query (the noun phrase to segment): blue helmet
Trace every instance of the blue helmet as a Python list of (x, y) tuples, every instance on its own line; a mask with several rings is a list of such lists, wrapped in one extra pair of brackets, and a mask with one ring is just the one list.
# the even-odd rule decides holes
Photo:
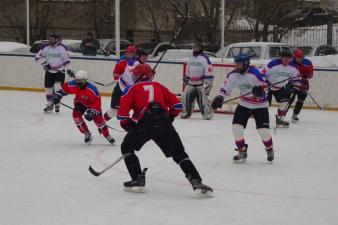
[(245, 66), (249, 66), (250, 62), (250, 56), (248, 54), (244, 53), (240, 53), (234, 57), (234, 62), (237, 63), (241, 63)]

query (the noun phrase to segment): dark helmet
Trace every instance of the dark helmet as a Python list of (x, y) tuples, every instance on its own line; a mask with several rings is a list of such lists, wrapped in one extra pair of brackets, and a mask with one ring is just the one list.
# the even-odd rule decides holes
[(248, 54), (244, 53), (240, 53), (234, 57), (234, 62), (237, 63), (242, 63), (244, 67), (248, 67), (250, 64), (250, 56)]
[(137, 57), (144, 56), (142, 55), (147, 56), (150, 55), (146, 52), (142, 50), (138, 51), (137, 55), (139, 56)]
[(48, 36), (48, 37), (52, 37), (56, 39), (60, 39), (60, 34), (56, 32), (51, 32)]
[(291, 51), (286, 50), (282, 50), (280, 55), (281, 55), (282, 58), (285, 57), (291, 58), (292, 56), (292, 55)]
[(195, 45), (194, 43), (193, 50), (193, 54), (195, 57), (202, 53), (204, 49), (203, 45), (200, 43), (196, 43)]

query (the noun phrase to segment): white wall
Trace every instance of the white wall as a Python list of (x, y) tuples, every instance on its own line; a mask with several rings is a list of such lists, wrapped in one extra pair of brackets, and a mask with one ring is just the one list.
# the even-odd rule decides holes
[[(0, 89), (6, 87), (43, 88), (44, 72), (41, 66), (36, 63), (33, 56), (1, 55), (0, 53)], [(322, 69), (316, 68), (314, 77), (310, 82), (311, 87), (310, 92), (320, 104), (327, 108), (338, 108), (338, 69)], [(90, 79), (103, 83), (109, 83), (112, 79), (112, 70), (116, 62), (109, 59), (97, 59), (76, 57), (72, 59), (71, 63), (74, 70), (84, 69), (88, 71), (90, 75)], [(163, 62), (157, 67), (156, 71), (155, 80), (160, 82), (166, 86), (175, 93), (180, 93), (182, 89), (182, 85), (183, 63), (177, 63)], [(215, 76), (214, 87), (211, 93), (211, 98), (217, 94), (224, 81), (226, 75), (232, 67), (214, 67), (214, 74)], [(97, 86), (102, 93), (111, 93), (113, 86), (107, 87)], [(307, 105), (314, 106), (308, 97), (305, 104)], [(239, 92), (235, 92), (232, 96), (237, 96)]]

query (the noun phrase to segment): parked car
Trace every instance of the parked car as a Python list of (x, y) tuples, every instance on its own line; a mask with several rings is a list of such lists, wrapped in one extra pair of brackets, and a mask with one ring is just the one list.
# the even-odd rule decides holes
[[(35, 53), (39, 52), (40, 49), (45, 46), (48, 45), (48, 40), (38, 40), (40, 41), (35, 41), (30, 48), (30, 52), (33, 53)], [(81, 41), (81, 40), (64, 39), (62, 39), (62, 43), (66, 45), (67, 46), (71, 44), (79, 43), (80, 45)]]
[(29, 46), (26, 45), (21, 43), (15, 42), (0, 42), (0, 53), (7, 53), (14, 52), (20, 50), (25, 50), (29, 49)]
[[(208, 43), (202, 43), (204, 50), (210, 52), (216, 53), (220, 48), (218, 45), (216, 45)], [(193, 49), (193, 46), (197, 43), (185, 43), (181, 44), (176, 44), (175, 46), (176, 48), (187, 49)]]
[(240, 53), (246, 53), (250, 55), (251, 59), (257, 60), (272, 59), (280, 57), (280, 52), (283, 51), (287, 51), (291, 52), (291, 50), (288, 45), (283, 43), (267, 42), (240, 42), (242, 43), (237, 43), (231, 44), (218, 51), (216, 54), (218, 57), (233, 60), (234, 56)]
[(136, 46), (139, 51), (144, 51), (149, 54), (148, 57), (150, 59), (151, 59), (158, 56), (160, 52), (162, 52), (167, 49), (171, 49), (175, 48), (175, 45), (173, 44), (169, 45), (171, 44), (168, 42), (150, 42), (152, 43), (147, 43), (137, 44)]
[(320, 56), (333, 55), (337, 54), (337, 50), (334, 47), (326, 45), (303, 45), (301, 46), (295, 46), (295, 48), (297, 48), (301, 49), (304, 53), (305, 56), (309, 57), (316, 56)]
[[(116, 40), (114, 39), (98, 39), (98, 40), (100, 44), (101, 49), (103, 49), (106, 53), (107, 55), (112, 54), (116, 54)], [(120, 39), (120, 51), (121, 55), (123, 54), (129, 45), (131, 45), (131, 41), (130, 43), (129, 41), (124, 39)]]
[[(193, 54), (193, 50), (191, 49), (168, 49), (162, 59), (163, 60), (183, 61), (185, 61), (189, 59)], [(210, 59), (218, 57), (214, 54), (214, 53), (206, 51), (204, 51), (209, 57)], [(161, 56), (161, 53), (163, 52), (159, 52), (159, 54), (155, 57), (150, 60), (154, 61), (158, 61)]]

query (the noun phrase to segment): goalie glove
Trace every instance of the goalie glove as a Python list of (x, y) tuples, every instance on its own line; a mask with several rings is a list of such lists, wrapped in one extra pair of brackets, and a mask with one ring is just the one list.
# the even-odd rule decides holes
[(214, 110), (218, 108), (221, 108), (223, 105), (224, 97), (220, 95), (216, 96), (213, 100), (211, 104), (212, 109), (214, 109)]
[(211, 80), (205, 80), (203, 84), (204, 92), (205, 90), (206, 95), (210, 95), (209, 94), (213, 86), (213, 84)]

